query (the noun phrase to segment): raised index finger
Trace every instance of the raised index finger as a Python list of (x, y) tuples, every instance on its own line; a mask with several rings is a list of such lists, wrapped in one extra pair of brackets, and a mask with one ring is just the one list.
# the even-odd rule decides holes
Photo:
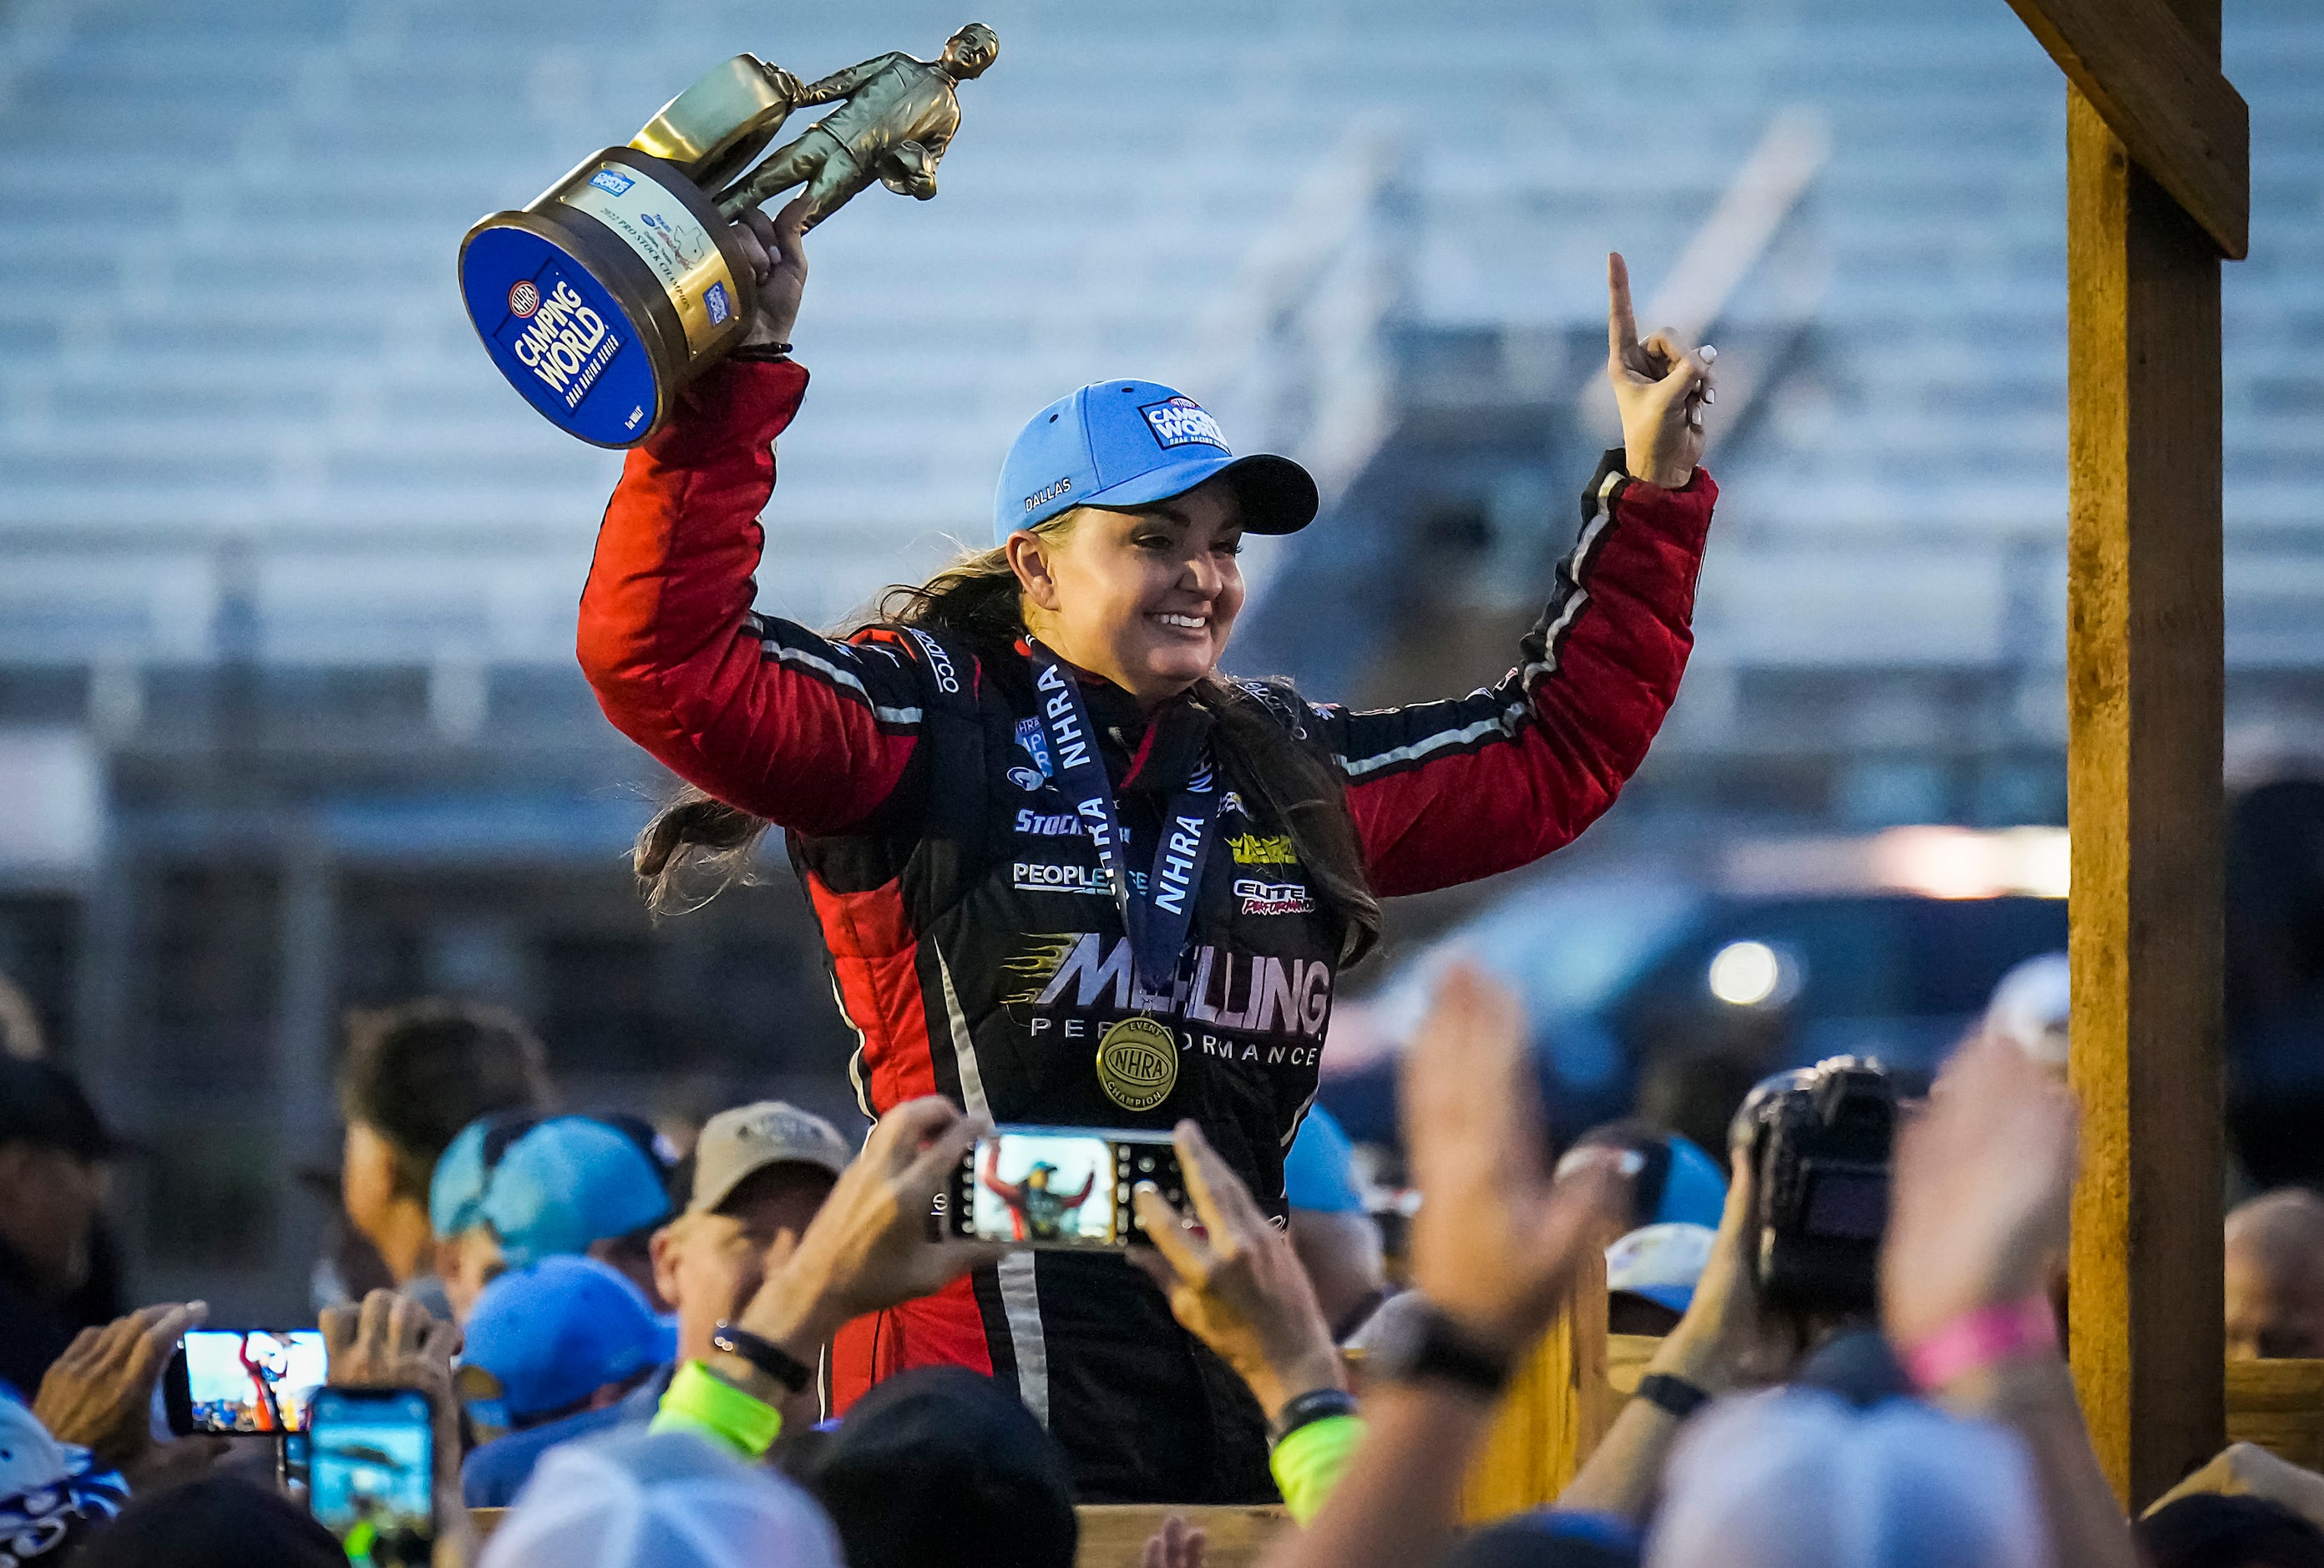
[(1610, 356), (1619, 362), (1638, 347), (1628, 274), (1625, 259), (1618, 251), (1608, 254), (1608, 281), (1609, 298), (1609, 332)]

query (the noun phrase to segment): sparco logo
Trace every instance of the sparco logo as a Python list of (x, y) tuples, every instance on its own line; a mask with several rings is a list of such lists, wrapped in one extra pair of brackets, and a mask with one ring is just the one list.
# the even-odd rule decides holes
[(1013, 885), (1020, 890), (1040, 890), (1108, 896), (1111, 892), (1111, 879), (1103, 868), (1081, 865), (1017, 862), (1013, 863)]
[(1160, 402), (1142, 406), (1140, 410), (1160, 446), (1167, 448), (1191, 444), (1206, 444), (1223, 451), (1228, 449), (1222, 431), (1213, 416), (1189, 399), (1180, 394)]
[(956, 678), (953, 663), (945, 649), (933, 638), (917, 628), (908, 628), (912, 635), (920, 644), (927, 659), (932, 674), (939, 689), (947, 694), (957, 694), (961, 689)]

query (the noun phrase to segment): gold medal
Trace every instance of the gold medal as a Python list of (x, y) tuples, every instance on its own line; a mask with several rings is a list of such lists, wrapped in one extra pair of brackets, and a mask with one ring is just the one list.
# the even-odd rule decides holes
[(1178, 1070), (1178, 1051), (1175, 1038), (1168, 1027), (1148, 1016), (1128, 1018), (1111, 1026), (1101, 1038), (1096, 1058), (1097, 1074), (1108, 1097), (1127, 1111), (1144, 1111), (1162, 1103), (1174, 1088)]

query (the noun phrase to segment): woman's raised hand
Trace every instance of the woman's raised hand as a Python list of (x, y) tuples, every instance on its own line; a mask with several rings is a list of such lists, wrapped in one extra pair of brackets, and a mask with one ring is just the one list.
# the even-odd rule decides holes
[(742, 346), (789, 342), (799, 308), (808, 265), (802, 241), (808, 210), (805, 196), (794, 199), (771, 218), (754, 207), (736, 215), (742, 247), (751, 258), (756, 308), (754, 319)]
[(1626, 471), (1634, 478), (1665, 488), (1681, 488), (1689, 482), (1704, 446), (1703, 408), (1716, 401), (1711, 369), (1717, 352), (1708, 346), (1691, 351), (1680, 345), (1669, 327), (1656, 332), (1642, 344), (1637, 337), (1626, 262), (1618, 252), (1608, 257), (1609, 355), (1607, 372), (1615, 392), (1624, 434)]

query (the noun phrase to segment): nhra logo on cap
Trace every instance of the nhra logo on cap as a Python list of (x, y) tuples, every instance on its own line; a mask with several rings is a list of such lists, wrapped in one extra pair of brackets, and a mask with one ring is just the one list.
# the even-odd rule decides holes
[(531, 280), (519, 280), (510, 290), (508, 302), (511, 313), (521, 319), (531, 319), (539, 310), (541, 301), (540, 291)]
[(589, 183), (611, 195), (619, 196), (627, 192), (635, 182), (634, 179), (610, 168), (598, 170), (591, 178)]
[(1142, 406), (1139, 410), (1161, 447), (1167, 448), (1193, 444), (1211, 445), (1226, 453), (1229, 449), (1215, 419), (1193, 401), (1180, 394), (1159, 402)]

